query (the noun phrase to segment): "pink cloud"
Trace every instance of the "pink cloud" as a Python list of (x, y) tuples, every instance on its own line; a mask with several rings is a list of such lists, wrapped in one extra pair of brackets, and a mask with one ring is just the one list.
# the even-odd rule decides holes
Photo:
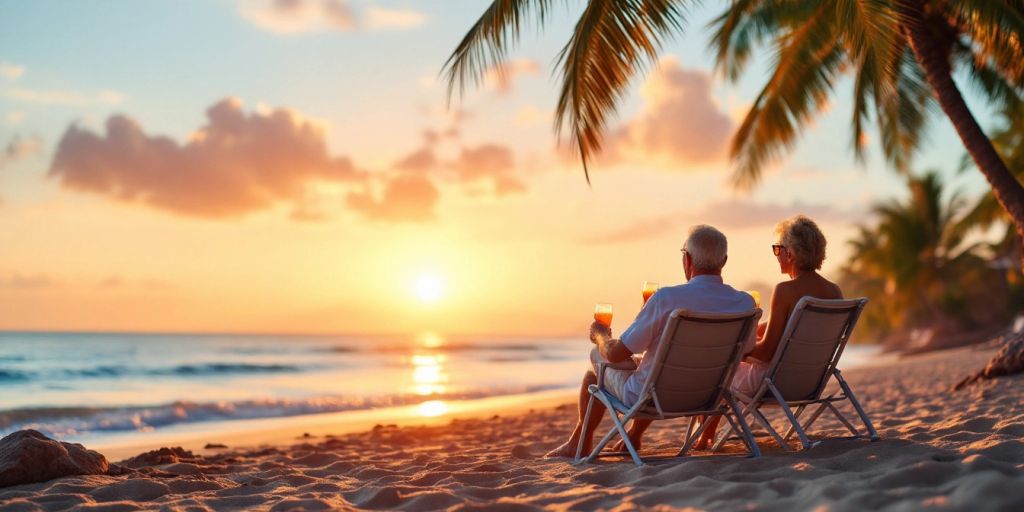
[(630, 242), (653, 238), (669, 233), (677, 233), (684, 237), (686, 228), (691, 225), (701, 223), (709, 224), (723, 230), (728, 235), (730, 231), (753, 229), (762, 230), (771, 230), (779, 220), (798, 214), (804, 214), (819, 222), (830, 223), (847, 223), (862, 219), (864, 212), (857, 210), (841, 210), (829, 205), (810, 205), (797, 202), (785, 204), (729, 200), (727, 201), (713, 201), (694, 211), (682, 211), (639, 220), (620, 228), (585, 237), (579, 241), (584, 244), (594, 245)]
[(526, 185), (514, 175), (515, 165), (513, 152), (507, 147), (495, 144), (484, 144), (476, 147), (464, 147), (458, 159), (453, 166), (457, 179), (464, 184), (487, 184), (496, 197), (509, 194), (526, 192)]
[(711, 95), (711, 76), (706, 72), (684, 69), (674, 58), (663, 58), (655, 72), (648, 80), (640, 92), (646, 103), (637, 117), (624, 123), (621, 127), (610, 134), (602, 160), (614, 163), (624, 160), (654, 163), (669, 167), (726, 161), (728, 142), (734, 130), (734, 121), (715, 104)]
[(238, 100), (228, 99), (216, 103), (207, 110), (207, 122), (183, 145), (167, 137), (147, 135), (135, 121), (123, 115), (112, 116), (106, 122), (105, 133), (98, 134), (74, 124), (67, 129), (59, 143), (49, 171), (65, 188), (99, 194), (122, 201), (138, 203), (182, 215), (213, 218), (236, 217), (301, 199), (311, 185), (320, 182), (361, 182), (367, 177), (346, 158), (330, 156), (327, 151), (323, 127), (291, 110), (279, 109), (266, 112), (246, 113)]
[(0, 169), (17, 161), (37, 155), (42, 152), (42, 138), (36, 135), (26, 137), (19, 135), (14, 135), (9, 140), (7, 144), (0, 153)]
[(375, 194), (368, 190), (350, 193), (346, 198), (347, 206), (373, 220), (399, 222), (422, 222), (432, 220), (434, 216), (433, 209), (439, 197), (439, 193), (435, 185), (421, 173), (398, 173), (385, 180), (383, 193)]
[(523, 58), (519, 58), (503, 62), (488, 69), (484, 76), (484, 83), (490, 89), (501, 95), (507, 95), (513, 91), (515, 81), (522, 76), (533, 75), (539, 74), (541, 68), (539, 63), (535, 60)]

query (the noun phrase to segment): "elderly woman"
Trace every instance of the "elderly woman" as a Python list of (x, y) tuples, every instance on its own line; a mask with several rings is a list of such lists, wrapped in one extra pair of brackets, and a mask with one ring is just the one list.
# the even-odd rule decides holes
[[(778, 242), (772, 245), (772, 251), (778, 262), (781, 273), (789, 275), (790, 279), (777, 284), (770, 299), (770, 315), (768, 321), (758, 326), (758, 339), (752, 351), (748, 353), (735, 373), (731, 388), (748, 396), (754, 394), (759, 386), (780, 342), (788, 320), (797, 302), (806, 296), (824, 299), (843, 299), (841, 288), (818, 273), (825, 257), (826, 240), (816, 223), (802, 214), (782, 221), (776, 227)], [(714, 417), (694, 449), (706, 449), (714, 439), (718, 418)]]

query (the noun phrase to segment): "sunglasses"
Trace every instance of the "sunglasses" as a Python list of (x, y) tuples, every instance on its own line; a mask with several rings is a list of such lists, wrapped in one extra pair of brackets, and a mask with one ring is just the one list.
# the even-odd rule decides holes
[(774, 244), (771, 246), (772, 248), (773, 255), (778, 256), (781, 252), (781, 250), (785, 247), (782, 245), (778, 244)]

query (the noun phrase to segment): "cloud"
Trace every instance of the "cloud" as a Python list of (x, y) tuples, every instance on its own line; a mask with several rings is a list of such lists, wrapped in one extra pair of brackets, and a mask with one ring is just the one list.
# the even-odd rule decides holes
[(0, 289), (16, 289), (20, 290), (43, 289), (55, 287), (56, 283), (51, 277), (42, 274), (28, 275), (24, 275), (20, 273), (14, 273), (4, 277), (0, 277)]
[(237, 3), (239, 12), (243, 17), (258, 27), (271, 32), (282, 34), (334, 31), (344, 32), (389, 30), (414, 28), (423, 24), (426, 20), (426, 16), (416, 10), (390, 9), (373, 6), (367, 8), (363, 14), (353, 9), (347, 0), (241, 0)]
[(25, 118), (24, 112), (20, 111), (12, 111), (7, 114), (6, 120), (9, 125), (16, 125), (21, 123)]
[(24, 66), (9, 63), (0, 61), (0, 77), (2, 77), (11, 80), (15, 80), (23, 76), (25, 70)]
[(93, 95), (85, 94), (77, 91), (59, 90), (42, 91), (24, 88), (16, 88), (5, 91), (4, 95), (12, 100), (48, 105), (57, 105), (80, 106), (95, 104), (117, 105), (123, 103), (125, 98), (123, 94), (112, 90), (103, 90)]
[(484, 83), (486, 87), (502, 95), (506, 95), (512, 92), (515, 80), (522, 76), (539, 74), (541, 68), (538, 62), (532, 59), (520, 58), (503, 62), (495, 66), (490, 67), (486, 72), (484, 78)]
[(408, 29), (417, 27), (424, 24), (426, 20), (426, 16), (418, 11), (403, 9), (390, 9), (378, 7), (369, 7), (366, 12), (366, 19), (365, 26), (367, 30), (377, 30)]
[[(438, 160), (430, 146), (415, 151), (407, 155), (398, 161), (394, 166), (398, 170), (426, 171), (437, 168), (439, 164)], [(436, 140), (433, 135), (427, 135), (426, 140), (431, 141)], [(427, 132), (431, 134), (434, 132)]]
[(613, 164), (623, 161), (652, 163), (667, 167), (674, 167), (723, 161), (727, 154), (728, 142), (735, 128), (733, 120), (718, 107), (711, 96), (711, 76), (706, 72), (684, 69), (675, 58), (667, 57), (661, 60), (658, 68), (642, 88), (641, 95), (645, 101), (643, 109), (637, 117), (628, 121), (609, 135), (601, 160)]
[(495, 144), (484, 144), (476, 147), (465, 147), (452, 167), (458, 180), (462, 183), (468, 185), (485, 185), (498, 197), (509, 194), (526, 192), (526, 185), (514, 175), (515, 166), (513, 152), (507, 147)]
[(526, 105), (517, 112), (515, 119), (515, 124), (521, 126), (530, 126), (545, 123), (550, 123), (553, 118), (553, 112), (547, 111), (543, 111), (531, 105)]
[(157, 279), (148, 278), (144, 279), (132, 279), (119, 275), (114, 274), (101, 279), (96, 285), (97, 289), (106, 291), (135, 289), (148, 290), (168, 290), (174, 287), (169, 282)]
[(375, 194), (369, 189), (359, 192), (350, 193), (346, 198), (347, 206), (373, 220), (399, 222), (419, 222), (428, 221), (434, 218), (433, 210), (439, 198), (438, 188), (422, 173), (405, 172), (396, 174), (387, 179), (383, 186), (384, 190), (379, 194)]
[(688, 226), (701, 223), (712, 225), (726, 232), (742, 230), (771, 230), (779, 220), (798, 214), (803, 214), (821, 223), (838, 222), (845, 223), (857, 220), (863, 217), (864, 212), (857, 210), (841, 210), (829, 205), (808, 205), (797, 202), (786, 205), (774, 203), (757, 203), (749, 201), (728, 200), (724, 201), (713, 201), (694, 211), (682, 211), (640, 220), (621, 228), (582, 238), (580, 242), (587, 245), (597, 245), (630, 242), (653, 238), (669, 233), (683, 234)]
[(246, 113), (237, 99), (225, 99), (211, 106), (206, 112), (207, 122), (184, 145), (164, 136), (150, 136), (131, 118), (121, 115), (111, 116), (106, 122), (105, 133), (97, 134), (76, 124), (70, 125), (59, 142), (49, 172), (65, 188), (98, 194), (126, 202), (139, 203), (180, 215), (211, 218), (236, 217), (272, 207), (281, 202), (294, 203), (302, 199), (310, 186), (323, 182), (361, 182), (367, 177), (346, 158), (329, 156), (322, 125), (288, 109), (276, 109), (263, 112)]
[(19, 160), (40, 154), (42, 151), (42, 139), (37, 135), (26, 137), (19, 135), (15, 135), (10, 138), (0, 155), (0, 169)]

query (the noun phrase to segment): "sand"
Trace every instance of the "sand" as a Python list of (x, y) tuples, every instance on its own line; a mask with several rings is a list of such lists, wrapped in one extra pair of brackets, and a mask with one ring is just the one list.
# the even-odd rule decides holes
[[(766, 438), (759, 438), (766, 455), (756, 460), (734, 455), (700, 454), (687, 460), (638, 468), (627, 460), (608, 459), (578, 468), (565, 459), (545, 460), (539, 456), (562, 441), (575, 420), (570, 395), (565, 405), (528, 411), (520, 410), (489, 418), (461, 419), (434, 426), (381, 426), (356, 434), (311, 437), (292, 445), (216, 450), (221, 453), (192, 456), (189, 452), (168, 450), (126, 463), (137, 468), (121, 476), (82, 476), (0, 489), (0, 510), (204, 510), (237, 509), (270, 510), (363, 509), (484, 509), (488, 510), (686, 508), (724, 510), (1001, 510), (1024, 511), (1024, 376), (1001, 378), (953, 394), (948, 387), (988, 361), (994, 351), (968, 348), (916, 356), (888, 365), (843, 372), (874, 420), (883, 440), (874, 443), (863, 440), (829, 440), (807, 452), (785, 453)], [(648, 434), (645, 452), (675, 451), (684, 422), (656, 422)], [(841, 434), (839, 423), (831, 420), (814, 429), (818, 434)]]

